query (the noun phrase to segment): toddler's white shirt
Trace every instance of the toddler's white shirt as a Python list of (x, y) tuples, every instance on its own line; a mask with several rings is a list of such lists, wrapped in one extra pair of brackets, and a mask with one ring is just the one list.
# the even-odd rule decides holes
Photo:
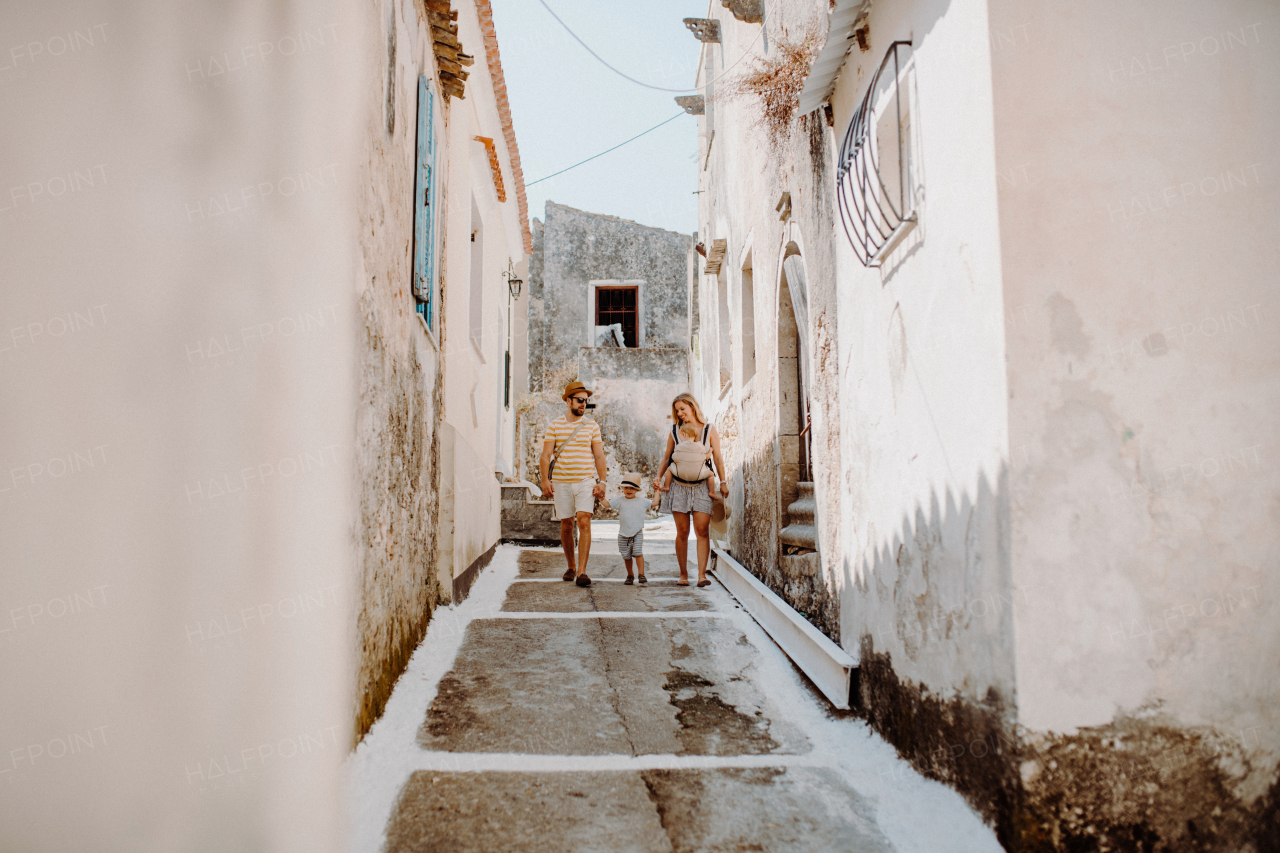
[(646, 512), (652, 501), (638, 492), (636, 497), (628, 499), (624, 496), (619, 496), (613, 503), (619, 513), (619, 536), (628, 537), (634, 536), (643, 529)]

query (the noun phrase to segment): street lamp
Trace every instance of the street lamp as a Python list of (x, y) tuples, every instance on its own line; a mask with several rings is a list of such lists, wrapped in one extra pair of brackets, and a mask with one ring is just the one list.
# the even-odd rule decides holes
[(502, 272), (502, 277), (507, 282), (509, 292), (507, 326), (508, 337), (505, 357), (504, 408), (509, 408), (511, 401), (511, 357), (512, 335), (511, 304), (513, 300), (518, 300), (520, 295), (523, 282), (521, 278), (517, 278), (509, 258), (508, 269)]
[(502, 273), (503, 279), (507, 282), (510, 295), (514, 300), (519, 298), (523, 281), (515, 275), (514, 270), (510, 267), (510, 261), (508, 270)]

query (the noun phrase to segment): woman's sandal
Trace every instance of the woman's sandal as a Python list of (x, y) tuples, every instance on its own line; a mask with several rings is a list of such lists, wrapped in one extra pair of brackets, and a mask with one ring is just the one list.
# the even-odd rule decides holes
[(679, 579), (676, 583), (677, 586), (685, 586), (685, 587), (689, 586), (689, 582), (687, 577)]
[(706, 587), (711, 585), (711, 581), (705, 578), (698, 581), (696, 585), (698, 587)]

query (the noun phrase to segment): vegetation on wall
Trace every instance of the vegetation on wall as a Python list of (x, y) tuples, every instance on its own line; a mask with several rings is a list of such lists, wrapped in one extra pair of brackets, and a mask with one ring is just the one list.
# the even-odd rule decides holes
[(784, 145), (790, 140), (794, 127), (800, 94), (813, 61), (822, 45), (822, 30), (818, 24), (810, 24), (794, 36), (785, 32), (774, 38), (768, 55), (757, 59), (751, 68), (725, 86), (721, 96), (729, 100), (750, 96), (757, 102), (759, 111), (752, 126), (764, 134), (775, 148)]

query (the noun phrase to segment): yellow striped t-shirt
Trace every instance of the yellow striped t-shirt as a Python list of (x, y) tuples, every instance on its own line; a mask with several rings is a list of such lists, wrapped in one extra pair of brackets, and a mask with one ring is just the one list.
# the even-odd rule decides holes
[[(574, 423), (569, 423), (566, 416), (562, 415), (550, 424), (544, 436), (544, 441), (554, 441), (553, 454), (559, 451), (552, 474), (552, 482), (576, 482), (597, 477), (594, 455), (591, 448), (594, 441), (602, 441), (602, 434), (598, 423), (584, 418)], [(579, 424), (583, 424), (571, 442), (567, 441)]]

